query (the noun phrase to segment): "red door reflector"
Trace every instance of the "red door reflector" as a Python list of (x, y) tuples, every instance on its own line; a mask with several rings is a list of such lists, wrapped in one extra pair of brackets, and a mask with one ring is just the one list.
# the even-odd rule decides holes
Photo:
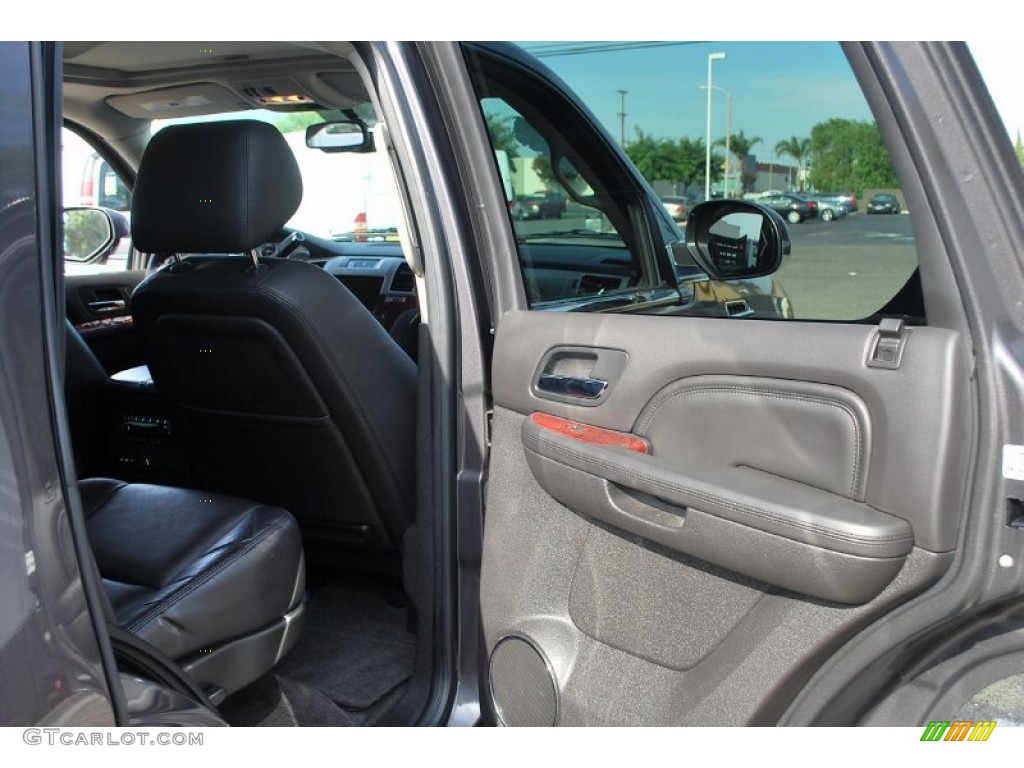
[(576, 421), (566, 419), (535, 411), (531, 416), (531, 421), (539, 427), (585, 443), (610, 447), (618, 447), (640, 453), (647, 454), (651, 452), (649, 443), (646, 439), (627, 433), (610, 430)]

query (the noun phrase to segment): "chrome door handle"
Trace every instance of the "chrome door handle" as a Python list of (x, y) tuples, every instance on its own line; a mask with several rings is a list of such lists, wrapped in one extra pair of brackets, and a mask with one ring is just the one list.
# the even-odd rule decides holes
[(609, 385), (608, 380), (586, 377), (569, 376), (545, 373), (540, 376), (536, 386), (538, 390), (567, 397), (591, 400), (599, 398)]

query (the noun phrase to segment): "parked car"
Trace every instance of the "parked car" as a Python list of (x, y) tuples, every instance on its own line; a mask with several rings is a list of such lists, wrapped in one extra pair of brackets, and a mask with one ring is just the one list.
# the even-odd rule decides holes
[(849, 212), (853, 212), (858, 210), (858, 203), (856, 197), (852, 192), (848, 193), (833, 193), (821, 193), (816, 197), (823, 197), (834, 201), (845, 208)]
[(517, 220), (538, 219), (560, 219), (565, 213), (567, 202), (564, 194), (551, 191), (519, 196), (514, 203), (511, 210), (512, 217)]
[(818, 216), (818, 205), (816, 201), (800, 195), (784, 193), (768, 195), (757, 198), (757, 202), (770, 208), (784, 216), (789, 223), (796, 224)]
[(866, 205), (866, 214), (900, 214), (900, 205), (895, 195), (884, 193), (873, 195)]
[(847, 207), (839, 198), (819, 195), (815, 195), (809, 198), (818, 204), (818, 214), (822, 221), (829, 222), (835, 219), (845, 217), (849, 211)]
[(693, 207), (694, 202), (691, 198), (683, 196), (663, 196), (661, 199), (662, 203), (675, 222), (683, 222), (686, 220), (688, 211)]
[[(89, 43), (0, 43), (0, 292), (0, 680), (0, 724), (29, 729), (70, 726), (327, 725), (915, 725), (929, 734), (977, 717), (990, 687), (1018, 680), (1024, 657), (1017, 617), (1024, 590), (1024, 339), (1019, 302), (1024, 290), (1024, 173), (966, 47), (958, 43), (846, 43), (823, 54), (849, 62), (850, 89), (837, 88), (837, 68), (788, 50), (808, 70), (795, 95), (810, 103), (817, 71), (828, 94), (862, 88), (881, 135), (907, 197), (906, 230), (828, 251), (823, 237), (802, 253), (781, 216), (812, 217), (812, 203), (710, 200), (689, 210), (684, 234), (583, 96), (523, 48), (503, 43), (202, 43)], [(295, 120), (296, 104), (308, 126), (339, 142), (310, 163), (365, 145), (367, 125), (387, 119), (381, 136), (399, 191), (395, 241), (345, 242), (289, 224), (303, 197), (300, 169), (275, 118)], [(61, 275), (62, 202), (55, 137), (67, 120), (131, 171), (133, 249), (128, 270), (96, 276)], [(585, 214), (535, 228), (511, 219), (495, 145), (507, 145), (515, 182), (536, 166), (552, 168)], [(109, 213), (89, 208), (82, 251), (91, 260), (117, 232)], [(686, 46), (694, 73), (705, 72), (707, 49)], [(607, 103), (609, 81), (601, 77), (592, 101)], [(950, 185), (951, 172), (987, 183)], [(152, 114), (177, 122), (153, 132)]]

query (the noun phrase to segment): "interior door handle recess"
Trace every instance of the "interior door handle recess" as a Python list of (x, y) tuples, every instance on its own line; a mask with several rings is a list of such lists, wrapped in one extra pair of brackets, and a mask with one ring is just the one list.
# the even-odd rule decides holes
[(608, 386), (608, 380), (587, 377), (569, 376), (548, 373), (544, 373), (538, 378), (537, 389), (545, 392), (582, 399), (598, 399)]
[(573, 510), (668, 548), (767, 583), (807, 595), (841, 603), (860, 604), (871, 600), (894, 578), (914, 545), (909, 523), (863, 503), (801, 483), (744, 466), (726, 470), (700, 470), (676, 467), (656, 456), (585, 441), (545, 427), (531, 417), (523, 421), (522, 440), (528, 464), (537, 482), (556, 500)]
[(537, 398), (591, 407), (598, 406), (606, 400), (614, 384), (621, 376), (628, 360), (628, 354), (622, 350), (582, 346), (557, 346), (548, 350), (542, 358), (533, 376), (532, 393)]

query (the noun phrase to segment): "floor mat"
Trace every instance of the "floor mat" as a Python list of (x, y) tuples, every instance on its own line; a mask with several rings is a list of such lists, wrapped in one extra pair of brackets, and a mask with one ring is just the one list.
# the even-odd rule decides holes
[(221, 712), (231, 725), (252, 726), (341, 726), (374, 724), (397, 699), (401, 686), (412, 674), (415, 655), (415, 637), (406, 630), (407, 614), (399, 593), (391, 587), (369, 579), (324, 584), (312, 594), (307, 604), (305, 626), (299, 642), (273, 671), (223, 703)]
[(317, 590), (307, 607), (306, 623), (301, 640), (277, 668), (277, 676), (317, 688), (337, 704), (348, 709), (366, 709), (410, 676), (416, 650), (413, 636), (406, 631), (406, 608), (389, 604), (387, 591), (382, 589), (359, 589), (343, 584), (332, 584)]

